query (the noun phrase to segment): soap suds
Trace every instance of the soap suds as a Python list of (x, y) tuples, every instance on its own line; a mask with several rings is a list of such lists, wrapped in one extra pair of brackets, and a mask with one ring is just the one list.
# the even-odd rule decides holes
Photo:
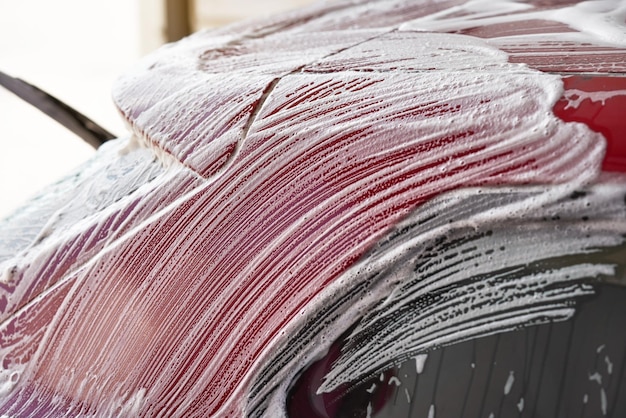
[(401, 386), (401, 381), (395, 376), (393, 376), (389, 379), (388, 384), (390, 385)]
[[(3, 289), (8, 302), (0, 331), (2, 339), (4, 407), (14, 400), (40, 402), (59, 416), (69, 411), (126, 409), (135, 415), (189, 416), (201, 408), (206, 414), (283, 416), (286, 393), (295, 375), (323, 353), (350, 325), (355, 327), (319, 391), (377, 376), (390, 365), (415, 358), (418, 373), (429, 352), (443, 346), (522, 327), (572, 318), (578, 301), (594, 292), (586, 282), (613, 276), (615, 265), (584, 258), (624, 243), (624, 179), (612, 184), (597, 184), (605, 144), (603, 137), (581, 124), (563, 123), (551, 111), (563, 92), (560, 77), (513, 63), (494, 44), (521, 39), (482, 40), (459, 34), (420, 33), (427, 25), (462, 29), (453, 14), (462, 12), (474, 18), (473, 25), (539, 17), (528, 4), (502, 1), (493, 4), (470, 2), (398, 28), (342, 29), (332, 33), (278, 34), (268, 39), (240, 34), (198, 35), (163, 49), (119, 81), (115, 91), (116, 102), (138, 137), (114, 157), (103, 158), (102, 181), (67, 182), (58, 190), (70, 199), (47, 213), (50, 202), (33, 203), (33, 210), (44, 218), (28, 237), (40, 239), (37, 247), (12, 258), (11, 251), (26, 251), (29, 244), (13, 241), (1, 270), (11, 288)], [(613, 2), (591, 3), (558, 17), (583, 33), (556, 34), (562, 39), (622, 44), (623, 22)], [(388, 15), (396, 2), (373, 2), (357, 6)], [(588, 198), (571, 201), (567, 196), (576, 189), (588, 192)], [(332, 23), (332, 17), (314, 18), (301, 24)], [(314, 52), (309, 56), (293, 49), (296, 44)], [(541, 11), (541, 17), (557, 18), (557, 12)], [(115, 172), (118, 157), (127, 172)], [(82, 193), (91, 200), (82, 207)]]
[(626, 45), (626, 32), (624, 21), (626, 14), (626, 6), (618, 0), (594, 0), (559, 8), (537, 9), (529, 5), (507, 0), (496, 1), (470, 0), (460, 6), (451, 8), (435, 14), (409, 22), (401, 26), (401, 30), (414, 30), (447, 31), (522, 21), (541, 20), (548, 20), (562, 23), (575, 30), (581, 39), (594, 40), (622, 47)]
[(565, 92), (565, 97), (568, 102), (566, 109), (571, 108), (578, 108), (581, 103), (585, 100), (589, 100), (593, 102), (599, 102), (603, 105), (605, 104), (606, 100), (616, 96), (626, 96), (626, 90), (621, 90), (592, 92), (588, 92), (576, 89), (570, 89)]
[(419, 375), (423, 372), (428, 355), (426, 354), (420, 354), (416, 356), (415, 355), (416, 370)]
[(513, 371), (511, 371), (508, 377), (504, 387), (504, 394), (507, 395), (509, 394), (513, 385), (515, 380)]
[(613, 364), (608, 355), (604, 357), (604, 359), (606, 366), (607, 372), (610, 376), (613, 372)]

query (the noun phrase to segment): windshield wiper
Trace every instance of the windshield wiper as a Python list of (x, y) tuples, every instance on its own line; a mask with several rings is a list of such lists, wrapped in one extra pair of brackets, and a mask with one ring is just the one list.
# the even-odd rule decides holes
[(1, 71), (0, 72), (0, 85), (31, 105), (38, 109), (63, 126), (71, 131), (96, 149), (105, 142), (111, 139), (115, 138), (115, 136), (87, 117), (58, 99), (35, 86), (18, 78), (12, 77)]

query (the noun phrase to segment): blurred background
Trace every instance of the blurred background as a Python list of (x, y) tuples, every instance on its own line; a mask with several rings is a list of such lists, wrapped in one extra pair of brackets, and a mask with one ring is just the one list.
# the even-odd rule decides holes
[[(83, 113), (117, 136), (126, 135), (127, 131), (110, 98), (110, 88), (116, 77), (143, 55), (152, 51), (164, 43), (174, 41), (196, 30), (224, 25), (234, 21), (295, 8), (312, 2), (312, 0), (109, 0), (105, 1), (87, 0), (0, 0), (0, 70), (37, 86)], [(94, 154), (94, 150), (73, 134), (7, 91), (0, 87), (0, 219), (11, 213), (33, 194), (72, 170)]]

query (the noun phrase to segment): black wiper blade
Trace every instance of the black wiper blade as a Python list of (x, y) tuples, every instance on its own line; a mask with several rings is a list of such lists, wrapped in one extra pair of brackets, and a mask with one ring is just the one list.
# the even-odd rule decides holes
[(105, 142), (111, 139), (115, 138), (115, 136), (87, 117), (56, 98), (35, 86), (18, 78), (12, 77), (1, 71), (0, 72), (0, 85), (13, 93), (20, 98), (44, 113), (57, 122), (77, 135), (96, 149)]

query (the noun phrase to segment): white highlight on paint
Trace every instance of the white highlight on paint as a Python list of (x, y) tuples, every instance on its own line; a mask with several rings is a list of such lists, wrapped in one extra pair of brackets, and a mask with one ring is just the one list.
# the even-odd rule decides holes
[(596, 350), (596, 351), (598, 354), (602, 352), (605, 348), (606, 346), (607, 345), (603, 344), (599, 346), (598, 346)]
[(372, 393), (376, 390), (377, 386), (376, 383), (373, 383), (370, 388), (366, 389), (367, 392), (371, 394)]
[(404, 389), (404, 390), (407, 401), (407, 403), (409, 403), (410, 405), (411, 399), (410, 394), (407, 388)]
[(428, 414), (428, 418), (435, 418), (435, 405), (431, 403)]
[(520, 413), (524, 410), (524, 399), (522, 396), (519, 401), (517, 405), (517, 407)]
[(509, 394), (513, 385), (515, 380), (514, 375), (514, 371), (510, 371), (510, 372), (504, 387), (504, 394), (507, 395)]

